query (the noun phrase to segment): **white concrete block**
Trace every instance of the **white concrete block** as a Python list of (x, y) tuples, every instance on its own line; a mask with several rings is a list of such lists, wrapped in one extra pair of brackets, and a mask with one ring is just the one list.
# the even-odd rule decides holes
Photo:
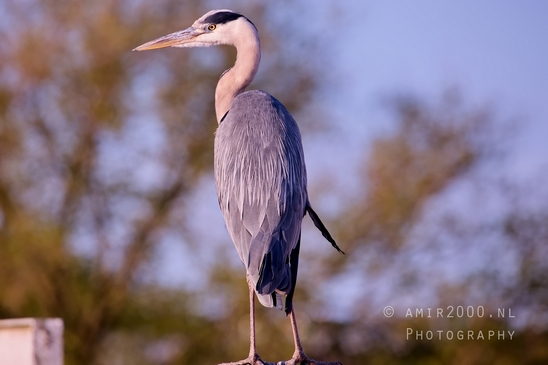
[(0, 320), (0, 365), (63, 365), (63, 331), (64, 327), (62, 319), (56, 318), (23, 318), (19, 319), (12, 319)]

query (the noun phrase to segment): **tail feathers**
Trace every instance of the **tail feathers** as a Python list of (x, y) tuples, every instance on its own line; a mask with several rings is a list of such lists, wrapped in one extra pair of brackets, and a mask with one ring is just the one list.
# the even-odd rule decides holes
[[(248, 274), (252, 281), (257, 297), (262, 305), (269, 308), (275, 307), (283, 311), (284, 305), (282, 295), (287, 294), (282, 289), (287, 289), (289, 282), (289, 270), (282, 268), (281, 273), (277, 270), (273, 270), (271, 259), (273, 258), (270, 252), (264, 256), (262, 264), (258, 274), (253, 275), (248, 270)], [(285, 275), (280, 275), (285, 271)]]
[(315, 226), (319, 229), (322, 234), (331, 244), (336, 250), (342, 254), (344, 254), (344, 253), (338, 246), (321, 220), (317, 214), (312, 208), (310, 204), (311, 203), (307, 203), (306, 210), (310, 216)]
[(292, 290), (292, 274), (290, 266), (285, 263), (280, 267), (275, 267), (274, 263), (277, 263), (282, 260), (273, 260), (273, 256), (275, 256), (276, 250), (273, 250), (264, 256), (259, 273), (255, 275), (251, 275), (248, 270), (248, 275), (250, 276), (260, 303), (266, 307), (275, 307), (282, 310), (286, 307), (285, 299), (286, 295)]
[(276, 292), (269, 294), (260, 294), (256, 292), (257, 297), (260, 303), (264, 306), (270, 308), (275, 307), (280, 310), (284, 309), (284, 299), (282, 295)]

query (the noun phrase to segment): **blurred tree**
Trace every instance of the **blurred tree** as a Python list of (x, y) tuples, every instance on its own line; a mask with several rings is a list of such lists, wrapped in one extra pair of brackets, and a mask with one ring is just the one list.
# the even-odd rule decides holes
[(347, 241), (354, 246), (365, 240), (370, 244), (380, 245), (384, 249), (396, 250), (403, 245), (410, 229), (417, 220), (426, 201), (440, 192), (478, 163), (492, 144), (483, 144), (485, 135), (491, 125), (491, 117), (488, 111), (482, 109), (469, 112), (462, 109), (460, 98), (455, 90), (449, 90), (444, 96), (440, 106), (431, 107), (411, 98), (401, 98), (395, 99), (394, 107), (397, 113), (398, 127), (394, 135), (377, 139), (374, 143), (371, 155), (364, 165), (364, 179), (367, 189), (361, 200), (355, 201), (347, 224), (341, 232)]
[[(398, 98), (393, 106), (396, 113), (396, 131), (373, 141), (371, 154), (364, 158), (361, 178), (363, 193), (357, 192), (338, 222), (336, 237), (341, 238), (348, 253), (344, 260), (337, 257), (324, 257), (323, 276), (307, 278), (316, 282), (308, 287), (316, 287), (320, 281), (330, 281), (329, 288), (337, 287), (340, 282), (355, 290), (344, 325), (334, 326), (330, 336), (324, 337), (323, 349), (346, 363), (413, 364), (538, 364), (548, 361), (548, 352), (544, 350), (548, 339), (546, 255), (548, 239), (546, 227), (547, 205), (538, 203), (546, 199), (545, 173), (525, 186), (514, 177), (504, 174), (504, 150), (512, 125), (496, 120), (492, 110), (486, 107), (467, 109), (457, 91), (449, 90), (437, 105), (410, 98)], [(419, 340), (405, 338), (408, 327), (416, 331), (472, 331), (515, 331), (513, 339), (467, 340), (449, 339)], [(410, 307), (446, 309), (444, 317), (407, 318), (401, 309)], [(486, 314), (447, 319), (448, 306), (482, 307)], [(382, 315), (382, 308), (390, 304), (396, 308), (396, 316), (389, 318)], [(328, 305), (334, 298), (328, 295), (318, 306)], [(498, 308), (506, 308), (506, 315), (499, 317)], [(451, 189), (460, 184), (460, 189)]]

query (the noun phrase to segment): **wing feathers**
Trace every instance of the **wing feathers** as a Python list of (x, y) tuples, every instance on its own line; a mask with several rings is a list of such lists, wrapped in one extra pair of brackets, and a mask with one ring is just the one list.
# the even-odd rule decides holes
[[(230, 110), (223, 118), (217, 130), (215, 141), (215, 177), (219, 201), (228, 230), (245, 267), (254, 284), (260, 302), (266, 306), (289, 310), (296, 281), (301, 222), (307, 210), (315, 224), (337, 250), (341, 251), (321, 221), (308, 203), (306, 185), (306, 171), (300, 135), (297, 124), (281, 103), (271, 96), (261, 91), (250, 91), (241, 94), (234, 99)], [(287, 296), (285, 305), (282, 296)]]

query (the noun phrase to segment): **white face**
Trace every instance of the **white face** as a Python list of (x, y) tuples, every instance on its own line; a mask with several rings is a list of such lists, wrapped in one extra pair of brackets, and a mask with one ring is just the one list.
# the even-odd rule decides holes
[(140, 51), (168, 47), (178, 47), (182, 48), (191, 47), (206, 47), (224, 44), (234, 44), (245, 30), (249, 30), (249, 27), (254, 28), (245, 17), (226, 9), (210, 11), (194, 22), (192, 26), (184, 30), (172, 33), (141, 45), (134, 49)]

